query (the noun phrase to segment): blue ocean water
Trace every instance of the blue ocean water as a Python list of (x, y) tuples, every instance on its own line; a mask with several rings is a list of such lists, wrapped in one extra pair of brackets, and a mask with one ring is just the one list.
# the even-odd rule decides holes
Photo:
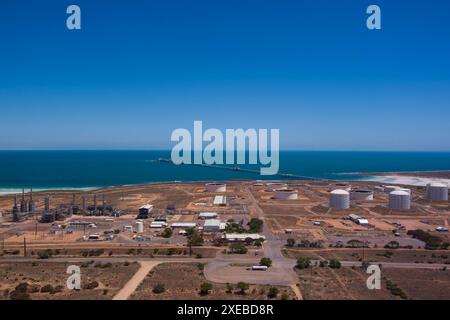
[[(198, 181), (209, 180), (258, 179), (281, 180), (289, 177), (271, 176), (264, 176), (254, 173), (225, 170), (186, 165), (176, 166), (170, 163), (165, 163), (154, 161), (160, 157), (170, 158), (170, 151), (0, 151), (0, 191), (32, 187), (36, 189), (79, 188), (99, 187), (169, 181)], [(361, 152), (309, 151), (285, 151), (280, 153), (280, 172), (321, 178), (342, 179), (355, 179), (360, 177), (347, 174), (349, 173), (362, 172), (450, 170), (450, 152)], [(258, 166), (239, 166), (258, 169)]]

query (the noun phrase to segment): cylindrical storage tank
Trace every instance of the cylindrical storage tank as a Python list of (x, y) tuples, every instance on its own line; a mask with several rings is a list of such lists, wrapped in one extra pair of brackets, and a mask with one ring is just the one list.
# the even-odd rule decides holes
[(297, 200), (298, 198), (298, 191), (294, 189), (278, 189), (274, 190), (274, 198), (278, 200)]
[(344, 190), (349, 192), (351, 189), (351, 185), (347, 183), (337, 183), (333, 185), (332, 184), (331, 189), (334, 190), (338, 189), (340, 190)]
[(395, 191), (401, 189), (401, 187), (397, 186), (384, 186), (384, 191), (389, 194), (393, 191)]
[(143, 233), (144, 231), (144, 223), (145, 222), (140, 221), (136, 222), (136, 229), (137, 233)]
[(208, 183), (204, 186), (206, 186), (206, 191), (209, 192), (219, 193), (220, 192), (226, 192), (226, 184), (222, 183)]
[(348, 209), (350, 206), (350, 195), (348, 191), (340, 189), (336, 189), (330, 192), (330, 208), (339, 209)]
[(411, 195), (407, 191), (397, 190), (396, 191), (392, 191), (389, 195), (389, 208), (393, 210), (409, 210), (411, 205)]
[(350, 192), (350, 199), (353, 200), (364, 200), (368, 201), (369, 200), (373, 200), (373, 195), (374, 195), (373, 191), (366, 189), (355, 189)]
[(288, 184), (279, 182), (275, 182), (273, 183), (267, 183), (267, 191), (272, 192), (273, 192), (278, 189), (286, 189)]
[(437, 201), (448, 201), (448, 185), (444, 183), (440, 183), (436, 182), (437, 183), (433, 183), (427, 184), (426, 194), (428, 200)]

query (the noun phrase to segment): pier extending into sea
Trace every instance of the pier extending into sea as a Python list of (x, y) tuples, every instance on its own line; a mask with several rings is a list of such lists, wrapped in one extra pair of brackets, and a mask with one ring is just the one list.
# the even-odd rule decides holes
[[(213, 164), (180, 164), (185, 165), (197, 166), (205, 168), (208, 168), (224, 170), (242, 172), (260, 174), (260, 170), (255, 169), (243, 168), (236, 166), (228, 166)], [(288, 173), (279, 173), (275, 175), (276, 176), (286, 178), (304, 180), (324, 180), (331, 181), (331, 179), (320, 178), (316, 177), (300, 175)], [(167, 158), (158, 158), (159, 163), (160, 162), (174, 164), (172, 160)]]

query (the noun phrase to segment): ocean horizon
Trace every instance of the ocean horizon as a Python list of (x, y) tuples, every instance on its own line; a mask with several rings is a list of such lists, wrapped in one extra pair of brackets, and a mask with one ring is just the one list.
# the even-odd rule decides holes
[[(188, 165), (177, 165), (157, 161), (158, 158), (170, 158), (170, 150), (10, 150), (2, 150), (0, 154), (0, 194), (19, 192), (23, 188), (37, 190), (87, 190), (105, 187), (177, 181), (214, 181), (237, 180), (285, 180), (294, 178), (287, 176), (262, 176), (256, 173), (241, 171), (225, 170)], [(305, 176), (317, 179), (352, 180), (359, 179), (371, 179), (370, 175), (364, 176), (364, 173), (450, 170), (450, 152), (435, 151), (303, 151), (285, 150), (280, 152), (280, 169), (278, 173)], [(259, 169), (260, 165), (237, 165), (244, 169)]]

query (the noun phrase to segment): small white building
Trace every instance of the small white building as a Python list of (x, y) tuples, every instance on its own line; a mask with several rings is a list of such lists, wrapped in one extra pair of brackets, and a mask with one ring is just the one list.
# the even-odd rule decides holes
[(167, 226), (167, 223), (162, 221), (154, 221), (150, 224), (150, 228), (162, 228)]
[(251, 240), (256, 240), (260, 239), (265, 240), (265, 236), (259, 234), (253, 233), (255, 234), (245, 233), (240, 234), (236, 233), (232, 233), (228, 234), (225, 234), (225, 239), (229, 241), (244, 241), (248, 238), (253, 239)]
[(190, 228), (194, 228), (198, 225), (196, 223), (192, 222), (174, 222), (176, 223), (172, 223), (171, 226), (173, 228), (184, 228), (188, 229)]
[(369, 223), (370, 222), (366, 219), (358, 219), (357, 222), (357, 224), (362, 225), (368, 225)]

